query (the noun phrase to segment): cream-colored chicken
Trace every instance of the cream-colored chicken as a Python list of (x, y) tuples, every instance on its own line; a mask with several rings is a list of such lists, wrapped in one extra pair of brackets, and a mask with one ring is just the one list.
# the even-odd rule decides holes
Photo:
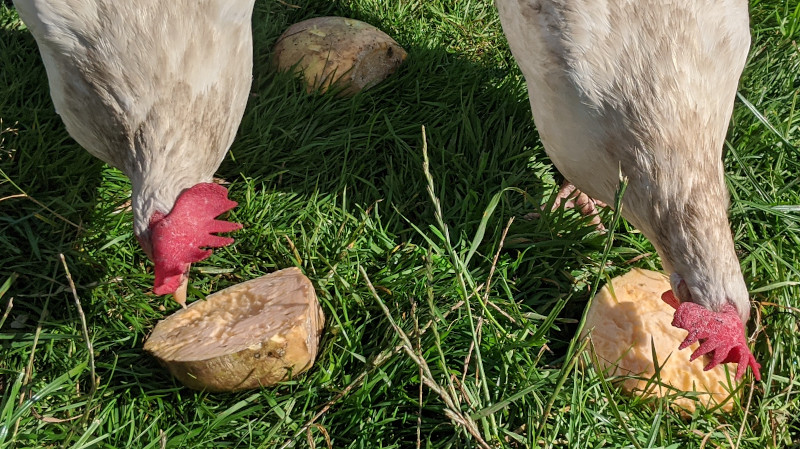
[(247, 101), (252, 77), (252, 47), (251, 18), (254, 0), (14, 0), (17, 10), (37, 41), (48, 76), (52, 100), (70, 135), (93, 155), (122, 170), (131, 178), (135, 236), (155, 265), (155, 292), (159, 294), (175, 293), (176, 301), (183, 303), (190, 264), (207, 258), (211, 248), (229, 244), (233, 239), (212, 234), (239, 229), (239, 225), (213, 219), (237, 204), (227, 199), (227, 190), (210, 182), (234, 138)]
[(750, 41), (747, 0), (496, 0), (502, 24), (512, 51), (526, 79), (535, 123), (546, 151), (560, 172), (586, 194), (612, 205), (621, 175), (629, 179), (621, 213), (653, 242), (671, 276), (672, 290), (663, 297), (677, 309), (674, 324), (691, 332), (683, 346), (699, 339), (703, 343), (693, 357), (705, 354), (712, 356), (709, 367), (721, 362), (739, 362), (737, 378), (751, 365), (758, 379), (758, 365), (746, 345), (743, 326), (750, 314), (749, 297), (735, 251), (727, 215), (729, 202), (721, 157), (738, 81), (747, 56)]

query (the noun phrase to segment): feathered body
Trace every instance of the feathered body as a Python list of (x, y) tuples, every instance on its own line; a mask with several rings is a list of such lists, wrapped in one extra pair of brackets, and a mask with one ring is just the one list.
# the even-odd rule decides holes
[(729, 196), (724, 179), (722, 152), (739, 78), (745, 63), (750, 42), (747, 0), (496, 0), (502, 24), (513, 54), (526, 79), (534, 120), (547, 153), (561, 173), (585, 193), (612, 205), (621, 174), (629, 181), (623, 200), (622, 215), (643, 232), (657, 248), (666, 270), (671, 273), (673, 290), (682, 302), (691, 301), (717, 313), (732, 304), (743, 322), (749, 318), (750, 302), (734, 246), (727, 216)]
[(154, 218), (168, 216), (182, 192), (199, 184), (210, 182), (233, 140), (247, 102), (252, 76), (252, 45), (251, 18), (254, 0), (14, 0), (20, 15), (36, 39), (47, 71), (52, 99), (71, 136), (93, 155), (122, 170), (131, 180), (135, 233), (150, 257), (155, 257), (150, 228)]

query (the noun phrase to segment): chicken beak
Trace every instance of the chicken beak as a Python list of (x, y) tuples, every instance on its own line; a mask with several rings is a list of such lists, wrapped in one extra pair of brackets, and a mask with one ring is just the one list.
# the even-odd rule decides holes
[(186, 308), (186, 302), (188, 282), (189, 278), (187, 273), (183, 278), (181, 283), (173, 294), (173, 299), (183, 307), (181, 308)]

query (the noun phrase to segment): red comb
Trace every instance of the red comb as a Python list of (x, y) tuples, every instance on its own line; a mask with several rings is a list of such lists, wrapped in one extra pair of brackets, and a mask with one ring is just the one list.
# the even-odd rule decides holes
[(752, 368), (755, 379), (760, 382), (760, 365), (750, 351), (745, 338), (744, 326), (735, 308), (727, 303), (720, 312), (714, 312), (692, 302), (680, 302), (671, 290), (662, 294), (662, 300), (676, 309), (672, 323), (673, 326), (687, 330), (689, 334), (679, 347), (679, 351), (698, 341), (702, 344), (694, 351), (690, 358), (692, 361), (701, 356), (708, 354), (711, 358), (710, 362), (703, 368), (707, 371), (722, 363), (730, 363), (734, 362), (738, 364), (735, 379), (740, 381), (749, 366)]
[(171, 212), (165, 216), (159, 212), (154, 213), (150, 222), (151, 238), (155, 268), (155, 278), (154, 293), (160, 295), (172, 293), (177, 289), (190, 264), (206, 259), (213, 252), (209, 248), (218, 248), (234, 242), (232, 238), (213, 235), (220, 232), (230, 232), (242, 228), (240, 224), (214, 219), (219, 215), (235, 207), (237, 203), (227, 198), (227, 190), (222, 186), (211, 183), (200, 183), (182, 192), (175, 203)]

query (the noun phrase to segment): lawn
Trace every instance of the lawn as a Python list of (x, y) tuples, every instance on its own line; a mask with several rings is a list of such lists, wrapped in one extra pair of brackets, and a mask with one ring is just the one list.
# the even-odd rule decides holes
[[(732, 413), (698, 410), (689, 421), (668, 407), (671, 400), (627, 399), (587, 364), (575, 335), (586, 304), (599, 284), (634, 267), (661, 269), (660, 260), (644, 236), (606, 209), (602, 216), (613, 232), (600, 234), (575, 212), (558, 210), (535, 220), (523, 218), (555, 193), (561, 178), (545, 155), (532, 121), (523, 80), (512, 58), (491, 0), (363, 0), (257, 1), (254, 19), (255, 62), (252, 95), (237, 137), (218, 173), (239, 205), (231, 219), (244, 224), (234, 243), (193, 268), (190, 296), (193, 301), (222, 288), (286, 267), (299, 266), (313, 282), (327, 318), (318, 359), (312, 370), (276, 387), (234, 394), (196, 392), (178, 385), (141, 347), (157, 321), (178, 309), (174, 301), (152, 295), (152, 267), (133, 237), (129, 180), (84, 151), (68, 136), (50, 101), (46, 75), (34, 41), (7, 0), (0, 7), (0, 314), (0, 447), (139, 448), (333, 447), (337, 448), (586, 447), (800, 447), (797, 317), (800, 282), (800, 8), (795, 0), (751, 0), (752, 46), (726, 143), (725, 161), (732, 198), (730, 217), (743, 270), (756, 307), (748, 330), (755, 336), (754, 352), (762, 365), (763, 382), (742, 384)], [(270, 69), (270, 51), (281, 32), (294, 22), (321, 15), (340, 15), (368, 21), (390, 34), (410, 53), (404, 66), (386, 82), (352, 98), (306, 94), (298, 80)]]

